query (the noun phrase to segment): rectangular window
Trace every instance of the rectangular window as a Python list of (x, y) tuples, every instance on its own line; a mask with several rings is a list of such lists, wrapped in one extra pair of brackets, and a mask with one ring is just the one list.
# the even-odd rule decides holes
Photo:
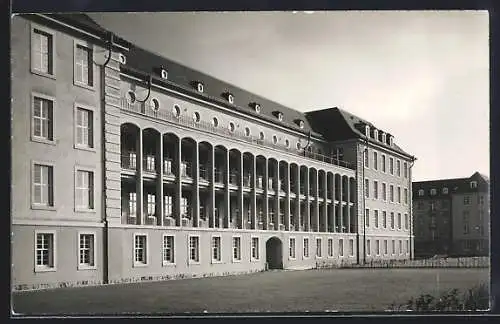
[(55, 269), (55, 246), (54, 233), (36, 233), (36, 252), (35, 250), (36, 256), (36, 269), (40, 270)]
[(394, 175), (394, 160), (391, 156), (389, 159), (389, 171), (391, 175)]
[(163, 264), (174, 264), (175, 262), (175, 247), (174, 236), (172, 235), (164, 235), (163, 238)]
[(164, 213), (165, 217), (172, 217), (173, 209), (173, 197), (171, 196), (164, 196)]
[(355, 240), (351, 239), (349, 241), (349, 254), (350, 256), (354, 256), (354, 241)]
[(408, 178), (408, 167), (407, 162), (404, 162), (403, 165), (403, 170), (404, 178)]
[(257, 260), (259, 260), (259, 238), (255, 237), (254, 236), (251, 240), (252, 243), (251, 252), (252, 259)]
[(200, 261), (199, 254), (199, 237), (197, 236), (190, 236), (189, 239), (189, 249), (190, 253), (189, 256), (189, 260), (190, 262), (194, 262), (196, 263)]
[(308, 258), (309, 256), (309, 238), (304, 238), (303, 241), (303, 256), (304, 258)]
[(33, 177), (33, 203), (40, 206), (54, 206), (53, 191), (54, 191), (53, 184), (53, 167), (51, 166), (39, 164), (34, 164)]
[(135, 235), (134, 242), (135, 240), (134, 251), (134, 258), (135, 264), (143, 264), (143, 265), (147, 264), (147, 239), (146, 235)]
[(391, 244), (392, 250), (392, 255), (395, 255), (396, 253), (396, 247), (395, 240), (392, 240)]
[(382, 160), (381, 162), (382, 172), (384, 172), (385, 174), (386, 170), (386, 156), (384, 155), (382, 155)]
[(398, 186), (397, 189), (397, 203), (399, 203), (400, 205), (401, 201), (401, 187)]
[(396, 163), (396, 172), (398, 177), (402, 176), (401, 175), (401, 164), (400, 160), (397, 160)]
[(85, 209), (90, 210), (94, 209), (94, 173), (91, 171), (77, 170), (76, 179), (76, 208), (81, 209)]
[(344, 250), (343, 239), (339, 239), (339, 245), (338, 250), (339, 248), (338, 255), (342, 257), (344, 256)]
[(181, 197), (180, 212), (181, 210), (181, 217), (187, 218), (191, 215), (188, 215), (188, 201), (186, 197)]
[(296, 257), (296, 243), (295, 238), (290, 238), (289, 241), (289, 256), (291, 259), (295, 259)]
[(131, 192), (130, 194), (129, 192), (129, 216), (135, 217), (137, 212), (137, 207), (136, 209), (137, 203), (137, 196), (135, 192)]
[(368, 227), (369, 227), (370, 221), (369, 214), (369, 210), (367, 207), (365, 210), (365, 226)]
[(79, 234), (79, 266), (90, 267), (95, 267), (95, 257), (94, 253), (95, 249), (94, 242), (95, 237), (94, 234)]
[(80, 84), (86, 85), (92, 87), (93, 85), (93, 53), (92, 49), (84, 46), (80, 44), (76, 44), (75, 51), (75, 67), (74, 73), (75, 79), (75, 83)]
[(365, 149), (364, 151), (364, 155), (365, 167), (368, 168), (369, 168), (369, 153), (368, 149)]
[(397, 216), (397, 223), (398, 229), (401, 229), (402, 224), (401, 213), (398, 213)]
[(221, 237), (215, 236), (216, 237), (212, 237), (212, 261), (216, 262), (220, 262), (221, 260)]
[(32, 47), (31, 51), (32, 59), (32, 69), (35, 71), (50, 75), (54, 75), (53, 64), (53, 35), (38, 29), (34, 27), (32, 37)]
[(388, 241), (386, 240), (383, 241), (384, 245), (384, 255), (387, 255), (388, 253)]
[(399, 240), (399, 253), (402, 254), (403, 254), (403, 251), (402, 240)]
[(373, 152), (373, 166), (374, 170), (378, 170), (378, 156), (377, 152)]
[(390, 202), (394, 202), (394, 186), (392, 185), (390, 185), (389, 195), (390, 197)]
[(387, 201), (387, 192), (386, 183), (382, 183), (382, 197), (383, 201)]
[(368, 238), (368, 240), (366, 240), (366, 255), (370, 256), (371, 254), (371, 242)]
[(464, 211), (463, 214), (463, 234), (469, 234), (470, 229), (469, 218), (469, 211)]
[(379, 228), (379, 212), (378, 210), (374, 210), (374, 222), (375, 228)]
[(155, 194), (149, 194), (148, 192), (147, 197), (147, 215), (150, 216), (155, 216), (156, 214), (156, 207), (155, 198)]
[(241, 261), (241, 237), (233, 237), (233, 261)]
[(470, 205), (471, 203), (471, 197), (469, 196), (464, 196), (464, 205)]
[(408, 189), (406, 188), (404, 188), (404, 204), (406, 204), (407, 205), (409, 200)]
[(86, 109), (78, 107), (76, 110), (76, 142), (77, 146), (89, 148), (94, 148), (93, 139), (93, 111)]
[(409, 254), (410, 249), (409, 246), (409, 242), (410, 241), (406, 240), (406, 254)]
[(377, 256), (380, 255), (380, 241), (378, 240), (375, 241), (376, 249), (376, 254)]
[(365, 179), (365, 198), (369, 198), (369, 180), (367, 179)]
[(385, 211), (382, 212), (382, 216), (383, 228), (386, 229), (387, 227), (387, 212)]
[(322, 240), (321, 238), (317, 238), (316, 241), (316, 257), (322, 257)]
[(395, 227), (395, 225), (394, 212), (391, 212), (390, 215), (390, 221), (391, 229), (394, 229)]
[(409, 224), (409, 219), (408, 214), (405, 213), (404, 215), (405, 229), (406, 230), (408, 230)]
[(334, 253), (333, 240), (332, 238), (328, 238), (327, 243), (327, 249), (328, 257), (333, 257)]
[(378, 181), (374, 181), (373, 184), (373, 191), (374, 197), (372, 198), (377, 199), (378, 199)]
[(53, 113), (54, 103), (52, 100), (36, 96), (33, 96), (33, 123), (32, 130), (33, 138), (48, 141), (54, 141), (53, 130)]

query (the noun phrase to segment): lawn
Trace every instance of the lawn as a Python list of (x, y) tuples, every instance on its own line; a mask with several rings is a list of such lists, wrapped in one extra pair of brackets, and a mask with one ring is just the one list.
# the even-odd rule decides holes
[(158, 313), (165, 314), (189, 312), (193, 313), (212, 312), (302, 312), (335, 311), (384, 311), (393, 302), (404, 302), (423, 293), (436, 294), (452, 288), (466, 289), (482, 282), (489, 283), (489, 269), (334, 269), (330, 270), (288, 271), (274, 271), (235, 276), (179, 280), (175, 281), (151, 282), (90, 287), (70, 288), (14, 293), (13, 298), (14, 311), (27, 315), (50, 314), (91, 314)]

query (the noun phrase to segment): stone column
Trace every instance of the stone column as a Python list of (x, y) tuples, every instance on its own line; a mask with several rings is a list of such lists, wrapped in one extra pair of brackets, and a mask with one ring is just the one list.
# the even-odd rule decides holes
[(158, 143), (156, 159), (156, 169), (158, 173), (157, 176), (156, 204), (157, 225), (164, 226), (164, 206), (163, 199), (164, 201), (163, 186), (163, 175), (164, 171), (163, 158), (163, 136), (164, 135), (160, 134), (160, 138)]
[(340, 232), (342, 232), (342, 229), (344, 225), (343, 216), (343, 176), (341, 175), (340, 174), (339, 189), (340, 196), (339, 201), (339, 210), (338, 210), (340, 215), (339, 220), (340, 220), (340, 224), (338, 224)]
[(273, 221), (275, 229), (277, 230), (279, 229), (280, 219), (280, 198), (279, 194), (280, 190), (280, 186), (279, 181), (280, 183), (279, 170), (279, 161), (276, 160), (275, 169), (274, 185), (275, 197), (274, 204), (275, 208), (274, 219)]
[(269, 228), (269, 201), (268, 192), (269, 194), (268, 185), (268, 181), (269, 177), (268, 166), (269, 160), (265, 157), (264, 170), (263, 184), (264, 190), (264, 199), (263, 203), (264, 203), (263, 209), (264, 217), (264, 229), (268, 230)]
[(286, 167), (285, 174), (286, 192), (285, 209), (285, 228), (288, 232), (290, 229), (290, 185), (291, 181), (290, 176), (290, 165), (288, 162)]
[(304, 231), (310, 231), (310, 216), (311, 218), (310, 211), (310, 173), (309, 168), (306, 168), (305, 181), (305, 190), (306, 204), (305, 223), (304, 221), (305, 227)]
[(250, 204), (251, 212), (251, 227), (252, 229), (256, 229), (258, 228), (257, 223), (257, 208), (256, 203), (257, 199), (256, 197), (257, 179), (256, 165), (257, 157), (253, 156), (251, 175), (251, 206)]
[(323, 196), (324, 200), (323, 209), (322, 225), (320, 231), (327, 232), (327, 226), (328, 212), (327, 214), (328, 209), (328, 205), (327, 201), (328, 197), (327, 192), (328, 194), (328, 189), (327, 185), (328, 181), (328, 173), (326, 172), (324, 173), (323, 186), (323, 191), (324, 189)]
[(225, 211), (223, 224), (224, 222), (224, 228), (229, 228), (230, 216), (231, 211), (230, 208), (230, 199), (229, 180), (230, 172), (229, 155), (229, 151), (230, 150), (226, 149), (225, 161), (224, 178), (224, 211)]
[(314, 183), (315, 192), (314, 213), (313, 218), (314, 216), (314, 224), (313, 231), (318, 232), (319, 232), (319, 170), (316, 170), (315, 182)]
[(192, 207), (193, 227), (199, 227), (200, 202), (199, 183), (199, 176), (200, 178), (199, 169), (199, 144), (195, 142), (194, 154), (194, 159), (192, 168), (193, 185), (194, 183), (193, 194), (193, 200), (191, 206)]
[(347, 178), (347, 200), (347, 232), (350, 233), (351, 233), (351, 215), (350, 196), (350, 178)]
[(243, 153), (240, 152), (239, 164), (238, 167), (239, 172), (238, 181), (239, 186), (238, 187), (238, 202), (237, 200), (239, 210), (238, 219), (236, 220), (238, 225), (238, 228), (243, 229), (245, 229), (246, 225), (244, 221), (244, 209), (243, 188)]
[(145, 224), (144, 205), (143, 179), (143, 130), (140, 129), (137, 141), (136, 163), (137, 169), (136, 194), (137, 224)]
[(182, 154), (181, 156), (182, 148), (182, 142), (180, 137), (175, 149), (175, 162), (174, 164), (176, 169), (175, 172), (176, 176), (175, 187), (175, 194), (173, 198), (174, 199), (175, 213), (176, 225), (181, 227), (181, 208), (182, 186), (181, 164), (182, 160)]
[(295, 216), (294, 222), (295, 220), (295, 229), (298, 230), (300, 225), (302, 214), (301, 216), (300, 203), (300, 165), (297, 165), (296, 178), (295, 177), (296, 189), (295, 213), (294, 218)]
[(209, 211), (207, 211), (208, 218), (210, 216), (209, 225), (211, 228), (215, 228), (215, 207), (216, 209), (215, 202), (215, 147), (211, 146), (209, 153), (209, 159), (208, 163), (209, 167), (208, 170), (210, 182), (209, 187)]

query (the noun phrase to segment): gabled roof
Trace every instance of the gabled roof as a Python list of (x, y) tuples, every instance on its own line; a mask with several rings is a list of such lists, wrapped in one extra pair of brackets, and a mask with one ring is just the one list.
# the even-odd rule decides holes
[(371, 137), (367, 138), (364, 132), (362, 132), (355, 126), (361, 123), (368, 125), (372, 128), (377, 128), (375, 125), (359, 117), (337, 107), (329, 108), (307, 112), (305, 114), (309, 122), (315, 130), (323, 134), (328, 141), (339, 141), (358, 138), (366, 139), (371, 143), (393, 150), (408, 157), (412, 157), (411, 155), (403, 150), (397, 145), (394, 143), (392, 147), (385, 143), (376, 140)]
[[(123, 67), (123, 71), (137, 71), (147, 74), (152, 73), (156, 77), (155, 81), (164, 82), (160, 77), (160, 68), (167, 70), (168, 76), (167, 84), (171, 85), (175, 85), (195, 96), (199, 96), (224, 105), (237, 111), (253, 116), (264, 119), (276, 124), (281, 125), (306, 134), (310, 131), (312, 135), (320, 138), (324, 137), (319, 133), (314, 131), (308, 122), (303, 113), (247, 91), (228, 83), (164, 57), (151, 51), (132, 45), (127, 55), (126, 65)], [(201, 82), (203, 85), (203, 93), (198, 92), (196, 88), (195, 82)], [(227, 93), (231, 93), (234, 98), (234, 103), (230, 104), (227, 99)], [(279, 122), (276, 113), (278, 111), (283, 113), (283, 120)], [(260, 105), (260, 113), (256, 113), (253, 106), (256, 103)], [(304, 120), (304, 127), (301, 129), (296, 121)]]
[[(487, 192), (489, 189), (489, 181), (487, 177), (476, 171), (472, 176), (464, 178), (460, 178), (442, 179), (422, 181), (412, 183), (412, 189), (414, 198), (424, 199), (448, 196), (452, 194), (456, 194), (478, 192)], [(477, 181), (477, 188), (471, 188), (470, 183), (472, 181)], [(435, 196), (430, 196), (430, 189), (436, 189), (437, 193)], [(424, 189), (424, 196), (419, 196), (418, 191)], [(448, 194), (443, 194), (442, 189), (444, 188), (448, 188)]]

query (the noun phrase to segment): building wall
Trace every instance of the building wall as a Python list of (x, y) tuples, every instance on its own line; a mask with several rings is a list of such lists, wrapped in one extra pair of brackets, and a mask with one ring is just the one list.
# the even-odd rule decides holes
[[(94, 65), (94, 88), (90, 89), (75, 85), (73, 81), (73, 57), (76, 38), (71, 35), (33, 23), (19, 16), (14, 16), (11, 25), (12, 111), (12, 194), (13, 247), (13, 284), (39, 285), (59, 282), (102, 281), (102, 263), (99, 259), (98, 269), (81, 271), (77, 269), (78, 248), (77, 243), (77, 230), (91, 229), (97, 233), (97, 244), (96, 249), (100, 255), (102, 248), (102, 230), (93, 226), (98, 225), (103, 217), (101, 200), (95, 195), (93, 212), (77, 212), (75, 206), (75, 177), (76, 167), (90, 168), (94, 173), (94, 193), (99, 193), (102, 185), (101, 152), (98, 148), (101, 140), (100, 93), (98, 66)], [(31, 29), (35, 26), (54, 34), (54, 62), (55, 78), (47, 77), (31, 72)], [(54, 142), (48, 144), (32, 140), (32, 94), (41, 94), (55, 99), (53, 110)], [(55, 229), (57, 238), (58, 260), (57, 272), (34, 272), (35, 229)], [(53, 165), (54, 207), (42, 208), (32, 205), (32, 166), (33, 162), (46, 162)], [(75, 104), (81, 104), (93, 110), (94, 140), (94, 149), (85, 150), (75, 148)], [(101, 50), (95, 46), (94, 51)]]

